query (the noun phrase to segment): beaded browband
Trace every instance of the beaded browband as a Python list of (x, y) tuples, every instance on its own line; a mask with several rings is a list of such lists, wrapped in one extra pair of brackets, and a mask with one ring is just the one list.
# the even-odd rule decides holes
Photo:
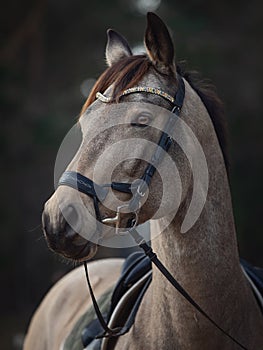
[[(132, 93), (143, 92), (154, 94), (162, 97), (166, 99), (172, 103), (174, 103), (175, 100), (174, 97), (163, 91), (158, 88), (147, 87), (141, 86), (136, 86), (138, 87), (134, 87), (124, 90), (120, 96), (124, 96)], [(107, 97), (101, 93), (99, 92), (96, 93), (96, 98), (103, 102), (108, 103), (112, 102), (113, 99), (111, 97)]]

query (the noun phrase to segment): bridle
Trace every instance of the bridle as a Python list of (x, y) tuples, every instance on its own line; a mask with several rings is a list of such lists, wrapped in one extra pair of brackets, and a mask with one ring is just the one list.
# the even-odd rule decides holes
[[(169, 135), (169, 131), (172, 130), (176, 122), (176, 118), (179, 117), (183, 103), (185, 94), (185, 88), (183, 80), (180, 75), (178, 78), (178, 89), (175, 98), (159, 89), (139, 86), (125, 90), (121, 96), (124, 96), (132, 93), (143, 92), (154, 94), (164, 98), (173, 104), (172, 112), (164, 127), (155, 151), (141, 178), (136, 180), (132, 183), (113, 182), (109, 184), (98, 185), (92, 180), (77, 172), (71, 171), (67, 171), (63, 173), (59, 181), (58, 186), (65, 185), (73, 188), (87, 195), (92, 198), (96, 216), (97, 222), (105, 224), (115, 224), (117, 234), (120, 227), (121, 212), (125, 210), (133, 215), (132, 225), (128, 228), (136, 227), (138, 222), (138, 213), (141, 205), (141, 201), (149, 187), (153, 176), (155, 173), (157, 167), (161, 162), (172, 143), (172, 139)], [(117, 207), (115, 216), (110, 218), (102, 218), (99, 207), (99, 204), (105, 200), (109, 190), (109, 188), (116, 191), (124, 193), (132, 194), (133, 196), (129, 203)], [(98, 92), (97, 94), (97, 98), (106, 103), (111, 102), (111, 99)]]
[[(249, 350), (233, 337), (220, 326), (198, 305), (181, 285), (177, 281), (160, 261), (157, 256), (136, 229), (138, 222), (138, 215), (141, 205), (141, 201), (149, 187), (157, 168), (172, 144), (172, 140), (169, 135), (169, 130), (173, 130), (176, 120), (180, 115), (184, 100), (185, 94), (185, 86), (182, 77), (178, 74), (178, 88), (174, 98), (160, 89), (141, 86), (128, 89), (123, 92), (121, 96), (124, 96), (133, 93), (143, 92), (158, 95), (169, 101), (173, 104), (172, 112), (164, 127), (155, 151), (141, 178), (132, 183), (112, 182), (109, 184), (98, 185), (90, 179), (77, 172), (71, 171), (67, 171), (63, 173), (59, 181), (58, 186), (65, 185), (75, 189), (85, 194), (93, 199), (96, 218), (99, 223), (111, 224), (115, 224), (117, 234), (120, 225), (121, 213), (124, 208), (128, 209), (130, 213), (134, 214), (132, 219), (129, 220), (125, 231), (130, 234), (138, 245), (150, 259), (153, 263), (180, 294), (197, 310), (219, 330), (241, 348), (247, 350)], [(125, 193), (134, 195), (127, 205), (118, 206), (114, 217), (102, 219), (99, 207), (99, 203), (103, 203), (108, 193), (109, 189)], [(96, 338), (107, 337), (118, 337), (128, 332), (132, 324), (125, 324), (123, 327), (109, 328), (102, 315), (93, 292), (90, 281), (86, 261), (84, 264), (89, 290), (98, 319), (105, 332)], [(99, 92), (95, 96), (103, 102), (107, 103), (111, 102), (111, 98), (105, 96)]]

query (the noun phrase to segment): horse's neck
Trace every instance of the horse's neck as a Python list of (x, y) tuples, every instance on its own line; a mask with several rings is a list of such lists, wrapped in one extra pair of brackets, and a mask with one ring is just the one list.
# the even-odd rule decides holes
[[(244, 338), (245, 331), (240, 325), (240, 321), (245, 319), (253, 325), (252, 316), (255, 305), (252, 294), (248, 287), (240, 268), (230, 194), (226, 174), (222, 176), (219, 184), (212, 176), (210, 183), (210, 187), (206, 204), (198, 221), (191, 230), (186, 233), (180, 233), (180, 224), (175, 220), (156, 238), (152, 242), (153, 249), (164, 264), (201, 307), (220, 325), (246, 344), (248, 340)], [(154, 268), (151, 288), (145, 301), (145, 305), (150, 302), (151, 306), (148, 310), (149, 325), (154, 331), (151, 335), (152, 348), (161, 340), (167, 344), (161, 343), (155, 348), (175, 349), (178, 342), (178, 349), (215, 349), (220, 348), (235, 349), (235, 345), (224, 336), (179, 295), (159, 271)], [(153, 222), (151, 226), (152, 230), (160, 232), (165, 220)]]
[[(182, 205), (174, 220), (166, 227), (166, 218), (152, 222), (151, 229), (153, 235), (152, 246), (159, 258), (177, 280), (212, 319), (249, 349), (257, 349), (262, 348), (263, 338), (263, 325), (262, 316), (240, 268), (230, 192), (222, 155), (215, 135), (211, 124), (206, 133), (207, 138), (200, 137), (203, 141), (202, 146), (207, 160), (209, 172), (209, 187), (206, 202), (200, 217), (193, 227), (187, 233), (181, 233), (181, 225), (187, 210), (187, 205)], [(153, 280), (145, 295), (137, 315), (135, 324), (131, 332), (118, 341), (118, 349), (126, 349), (195, 350), (210, 350), (237, 349), (237, 346), (210, 323), (172, 287), (162, 274), (153, 265)], [(184, 105), (186, 122), (194, 131), (197, 136), (200, 131), (194, 129), (195, 125), (191, 115), (202, 116), (205, 112), (196, 101), (196, 96), (186, 82), (186, 92), (187, 98)], [(185, 196), (188, 201), (192, 198)], [(200, 124), (205, 123), (201, 119)], [(160, 235), (155, 234), (162, 231)]]
[[(184, 234), (180, 233), (180, 226), (175, 220), (158, 236), (152, 242), (152, 246), (158, 257), (200, 306), (220, 325), (250, 349), (256, 349), (255, 344), (259, 344), (263, 339), (255, 339), (255, 333), (260, 338), (260, 330), (262, 326), (262, 320), (251, 292), (240, 269), (231, 204), (231, 200), (226, 175), (221, 180), (221, 191), (215, 193), (216, 179), (210, 181), (210, 189), (205, 207), (198, 221), (191, 230)], [(213, 326), (177, 293), (161, 273), (153, 267), (153, 280), (150, 287), (147, 291), (139, 310), (134, 327), (128, 337), (119, 340), (118, 345), (120, 349), (167, 349), (209, 350), (214, 349), (237, 349), (236, 345)], [(164, 225), (165, 220), (152, 222), (151, 229), (160, 233), (160, 226)], [(257, 324), (258, 329), (254, 331)], [(216, 198), (212, 195), (216, 193)]]
[(154, 231), (162, 232), (156, 239), (153, 239), (152, 244), (153, 248), (157, 253), (159, 257), (179, 280), (189, 289), (195, 289), (194, 294), (199, 289), (202, 296), (206, 299), (206, 294), (218, 294), (218, 286), (223, 287), (222, 282), (228, 287), (231, 282), (234, 272), (238, 275), (242, 275), (239, 265), (239, 261), (235, 230), (230, 195), (227, 180), (221, 181), (217, 188), (213, 188), (213, 183), (210, 183), (209, 191), (205, 206), (196, 224), (187, 233), (181, 233), (181, 222), (175, 219), (163, 232), (161, 227), (166, 224), (164, 219), (152, 223), (150, 228)]

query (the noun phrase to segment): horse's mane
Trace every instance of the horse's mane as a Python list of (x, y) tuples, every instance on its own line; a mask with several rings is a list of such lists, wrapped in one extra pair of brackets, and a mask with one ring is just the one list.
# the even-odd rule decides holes
[(177, 72), (186, 79), (192, 88), (193, 88), (200, 98), (205, 106), (208, 112), (214, 127), (218, 140), (223, 156), (226, 168), (228, 174), (229, 176), (229, 166), (228, 143), (228, 133), (227, 122), (224, 109), (223, 104), (221, 100), (217, 94), (215, 86), (211, 83), (206, 80), (202, 79), (197, 71), (186, 71), (183, 69), (183, 65), (178, 64), (177, 67)]
[[(146, 55), (134, 55), (122, 59), (115, 64), (105, 70), (105, 72), (99, 77), (82, 109), (81, 114), (87, 109), (89, 105), (95, 101), (97, 92), (104, 92), (108, 87), (114, 83), (113, 99), (117, 102), (123, 90), (127, 89), (136, 85), (148, 71), (152, 64)], [(185, 71), (179, 63), (177, 66), (177, 72), (186, 79), (199, 96), (204, 104), (211, 118), (222, 152), (227, 172), (229, 169), (229, 164), (227, 148), (227, 133), (226, 120), (222, 103), (216, 92), (215, 88), (212, 84), (200, 79), (199, 73)]]

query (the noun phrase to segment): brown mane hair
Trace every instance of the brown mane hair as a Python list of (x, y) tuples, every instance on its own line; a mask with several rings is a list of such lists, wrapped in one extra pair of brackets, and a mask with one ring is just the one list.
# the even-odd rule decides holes
[(210, 82), (201, 78), (200, 73), (196, 71), (187, 71), (183, 68), (185, 63), (183, 62), (177, 65), (177, 71), (181, 76), (185, 78), (190, 85), (195, 91), (198, 95), (206, 108), (208, 112), (214, 127), (218, 140), (223, 156), (227, 172), (229, 177), (229, 171), (230, 165), (229, 165), (228, 142), (228, 131), (227, 122), (224, 109), (223, 103), (219, 97), (216, 90), (215, 86)]
[[(114, 83), (113, 101), (118, 102), (121, 92), (129, 88), (137, 85), (137, 84), (153, 65), (147, 56), (148, 55), (135, 55), (133, 56), (125, 57), (112, 66), (106, 69), (104, 73), (99, 77), (81, 111), (81, 114), (85, 112), (88, 107), (95, 101), (97, 92), (104, 93), (107, 88)], [(197, 72), (188, 72), (184, 70), (180, 64), (177, 67), (177, 72), (183, 77), (184, 77), (199, 96), (204, 104), (208, 112), (213, 123), (214, 127), (222, 152), (227, 172), (229, 172), (229, 164), (227, 148), (227, 131), (226, 120), (222, 103), (217, 94), (214, 86), (213, 85), (202, 80)]]

